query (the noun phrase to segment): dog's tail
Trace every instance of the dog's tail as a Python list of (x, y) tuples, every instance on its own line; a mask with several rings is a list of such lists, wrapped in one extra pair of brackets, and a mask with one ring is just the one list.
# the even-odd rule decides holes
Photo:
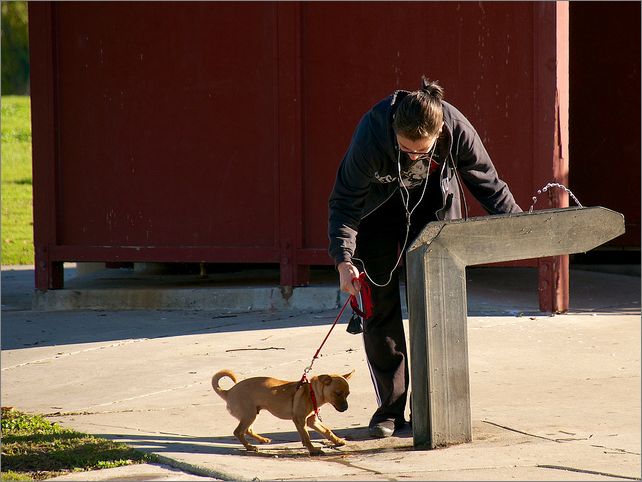
[(214, 375), (211, 382), (214, 390), (219, 396), (225, 400), (227, 397), (227, 390), (223, 389), (219, 386), (219, 382), (221, 378), (227, 377), (231, 379), (235, 383), (237, 382), (237, 378), (233, 372), (229, 370), (221, 370)]

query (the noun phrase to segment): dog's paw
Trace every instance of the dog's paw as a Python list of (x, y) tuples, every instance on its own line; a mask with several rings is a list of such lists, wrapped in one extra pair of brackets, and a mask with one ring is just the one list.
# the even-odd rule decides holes
[(272, 440), (268, 438), (262, 437), (263, 438), (259, 439), (260, 443), (265, 444), (269, 444), (273, 441)]
[(321, 448), (317, 447), (313, 447), (309, 449), (309, 454), (312, 456), (318, 456), (323, 454), (323, 452)]
[(246, 450), (252, 452), (258, 452), (258, 448), (255, 446), (249, 444), (245, 446)]
[(322, 440), (321, 443), (326, 447), (335, 447), (347, 445), (345, 440), (340, 438), (335, 438), (337, 439), (327, 440)]
[(342, 446), (346, 445), (346, 440), (341, 438), (338, 438), (337, 436), (336, 440), (333, 440), (334, 445), (337, 446)]

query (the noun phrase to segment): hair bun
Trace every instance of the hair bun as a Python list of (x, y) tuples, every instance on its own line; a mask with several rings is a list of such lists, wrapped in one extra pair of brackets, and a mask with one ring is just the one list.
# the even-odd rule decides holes
[(422, 90), (425, 90), (429, 88), (430, 84), (430, 80), (424, 75), (422, 75), (422, 80), (421, 82), (422, 86)]
[(424, 75), (422, 75), (422, 79), (421, 84), (422, 86), (420, 90), (425, 93), (442, 101), (443, 95), (443, 89), (438, 83), (438, 81), (431, 81)]

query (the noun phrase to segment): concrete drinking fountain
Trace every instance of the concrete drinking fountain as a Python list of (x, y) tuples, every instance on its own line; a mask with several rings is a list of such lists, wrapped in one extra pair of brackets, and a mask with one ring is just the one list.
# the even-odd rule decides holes
[(568, 191), (579, 206), (574, 207), (533, 211), (536, 198), (528, 212), (470, 218), (466, 220), (430, 222), (409, 248), (406, 255), (408, 274), (408, 302), (410, 333), (410, 358), (412, 385), (412, 425), (414, 447), (429, 449), (472, 441), (467, 333), (467, 303), (465, 270), (467, 266), (586, 252), (624, 233), (624, 218), (622, 214), (602, 207), (583, 207), (565, 186), (550, 183), (537, 193), (541, 194), (551, 187), (561, 187)]

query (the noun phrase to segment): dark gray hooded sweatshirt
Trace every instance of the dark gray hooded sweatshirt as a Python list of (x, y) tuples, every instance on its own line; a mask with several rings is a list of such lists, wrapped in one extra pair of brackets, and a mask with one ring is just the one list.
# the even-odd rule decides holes
[[(329, 252), (337, 265), (343, 261), (350, 261), (355, 251), (357, 234), (361, 220), (373, 212), (399, 190), (398, 167), (398, 152), (396, 148), (396, 138), (392, 125), (392, 117), (399, 103), (409, 92), (397, 91), (392, 95), (381, 101), (362, 117), (356, 129), (346, 154), (340, 164), (334, 186), (329, 199)], [(439, 185), (442, 195), (442, 206), (434, 212), (438, 220), (451, 220), (461, 218), (466, 209), (459, 177), (489, 214), (522, 212), (505, 182), (500, 179), (492, 162), (475, 129), (462, 113), (449, 103), (442, 101), (444, 125), (435, 149), (435, 160), (440, 164), (433, 176), (439, 174)]]

